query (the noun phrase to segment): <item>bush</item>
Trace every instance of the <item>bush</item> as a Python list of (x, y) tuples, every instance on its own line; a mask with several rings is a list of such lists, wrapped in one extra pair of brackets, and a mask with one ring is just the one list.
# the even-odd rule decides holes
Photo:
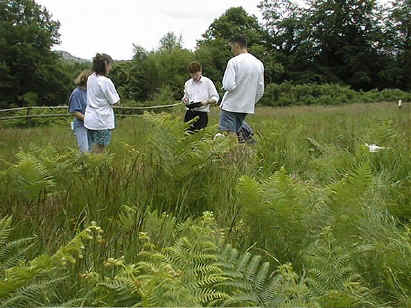
[(397, 89), (386, 89), (381, 91), (375, 90), (371, 90), (367, 92), (360, 92), (353, 90), (348, 86), (336, 84), (301, 84), (295, 85), (290, 82), (286, 82), (281, 84), (272, 83), (267, 85), (265, 91), (264, 95), (260, 103), (267, 106), (310, 105), (316, 104), (323, 105), (336, 105), (354, 103), (367, 103), (389, 101), (396, 101), (400, 99), (404, 101), (411, 101), (411, 93), (402, 91)]

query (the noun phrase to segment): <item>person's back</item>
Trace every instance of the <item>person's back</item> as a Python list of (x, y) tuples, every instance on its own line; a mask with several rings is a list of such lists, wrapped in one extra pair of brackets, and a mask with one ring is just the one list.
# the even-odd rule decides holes
[(249, 53), (243, 53), (231, 59), (228, 64), (227, 67), (234, 70), (234, 79), (230, 76), (224, 76), (228, 78), (223, 79), (223, 86), (227, 91), (223, 99), (222, 106), (223, 110), (234, 112), (249, 113), (254, 113), (254, 107), (256, 103), (262, 95), (264, 87), (263, 81), (264, 67), (261, 61), (251, 54)]
[(119, 103), (120, 98), (112, 81), (107, 76), (111, 70), (113, 61), (109, 55), (103, 54), (97, 54), (95, 58), (93, 58), (93, 69), (94, 73), (87, 79), (87, 105), (84, 120), (84, 126), (89, 130), (92, 142), (96, 144), (95, 152), (99, 153), (103, 152), (104, 148), (109, 145), (111, 138), (111, 130), (115, 128), (114, 114), (112, 105)]
[(238, 134), (243, 122), (247, 115), (255, 113), (255, 104), (260, 100), (264, 93), (264, 67), (262, 62), (252, 55), (248, 53), (247, 46), (247, 42), (246, 38), (239, 36), (231, 40), (231, 49), (235, 56), (228, 62), (223, 79), (223, 87), (226, 92), (220, 105), (221, 109), (219, 124), (219, 130)]
[(96, 75), (98, 74), (94, 73), (88, 78), (87, 84), (89, 100), (88, 101), (88, 105), (93, 108), (102, 108), (111, 107), (111, 106), (108, 102), (105, 94), (104, 93), (104, 89), (106, 88), (105, 84), (109, 82), (110, 82), (108, 78), (104, 76)]

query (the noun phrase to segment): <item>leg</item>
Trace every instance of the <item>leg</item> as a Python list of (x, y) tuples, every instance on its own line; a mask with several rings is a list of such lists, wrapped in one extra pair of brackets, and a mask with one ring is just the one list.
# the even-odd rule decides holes
[(94, 153), (99, 154), (103, 153), (105, 148), (104, 145), (98, 144), (96, 144), (94, 149)]
[(238, 142), (242, 143), (242, 139), (240, 138), (239, 133), (241, 126), (245, 118), (246, 114), (244, 113), (238, 113), (222, 110), (221, 112), (219, 125), (219, 129), (222, 131), (230, 134), (237, 137)]
[(252, 129), (245, 120), (244, 120), (239, 132), (247, 144), (255, 144), (256, 142), (254, 138), (253, 137), (254, 133)]
[(220, 114), (219, 125), (219, 130), (226, 133), (236, 133), (236, 123), (234, 114), (232, 112), (224, 111), (226, 110), (221, 110)]
[(78, 127), (74, 129), (79, 149), (81, 153), (90, 152), (89, 139), (87, 129), (84, 127)]
[(89, 131), (86, 127), (85, 129), (87, 130), (88, 147), (88, 152), (92, 152), (93, 142), (92, 137), (90, 131), (90, 129)]
[(199, 119), (195, 120), (190, 126), (187, 130), (188, 133), (193, 133), (198, 130), (201, 129), (201, 116), (202, 112), (201, 112), (189, 110), (186, 113), (184, 120), (184, 122), (188, 122), (196, 118), (197, 117), (199, 117)]
[(208, 123), (208, 113), (206, 112), (196, 112), (196, 114), (199, 118), (194, 124), (193, 122), (194, 130), (197, 131), (206, 128)]
[(246, 140), (241, 132), (242, 126), (243, 128), (243, 123), (245, 119), (246, 115), (245, 113), (236, 113), (235, 116), (236, 133), (238, 140), (239, 143), (245, 143)]
[(91, 132), (93, 143), (95, 143), (94, 153), (103, 153), (105, 148), (105, 147), (109, 145), (111, 141), (111, 130), (107, 129), (106, 130), (92, 131)]

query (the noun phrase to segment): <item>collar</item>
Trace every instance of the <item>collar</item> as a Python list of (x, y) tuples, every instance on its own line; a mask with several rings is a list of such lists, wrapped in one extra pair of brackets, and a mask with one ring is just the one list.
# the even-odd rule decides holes
[(198, 81), (196, 81), (193, 79), (192, 78), (192, 83), (197, 84), (198, 83), (202, 83), (203, 79), (203, 76), (202, 75)]

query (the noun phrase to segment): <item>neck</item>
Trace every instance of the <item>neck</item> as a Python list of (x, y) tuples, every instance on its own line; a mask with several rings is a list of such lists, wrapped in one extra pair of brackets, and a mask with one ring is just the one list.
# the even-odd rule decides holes
[(248, 50), (246, 49), (241, 49), (238, 54), (238, 55), (243, 54), (249, 53), (248, 52)]

